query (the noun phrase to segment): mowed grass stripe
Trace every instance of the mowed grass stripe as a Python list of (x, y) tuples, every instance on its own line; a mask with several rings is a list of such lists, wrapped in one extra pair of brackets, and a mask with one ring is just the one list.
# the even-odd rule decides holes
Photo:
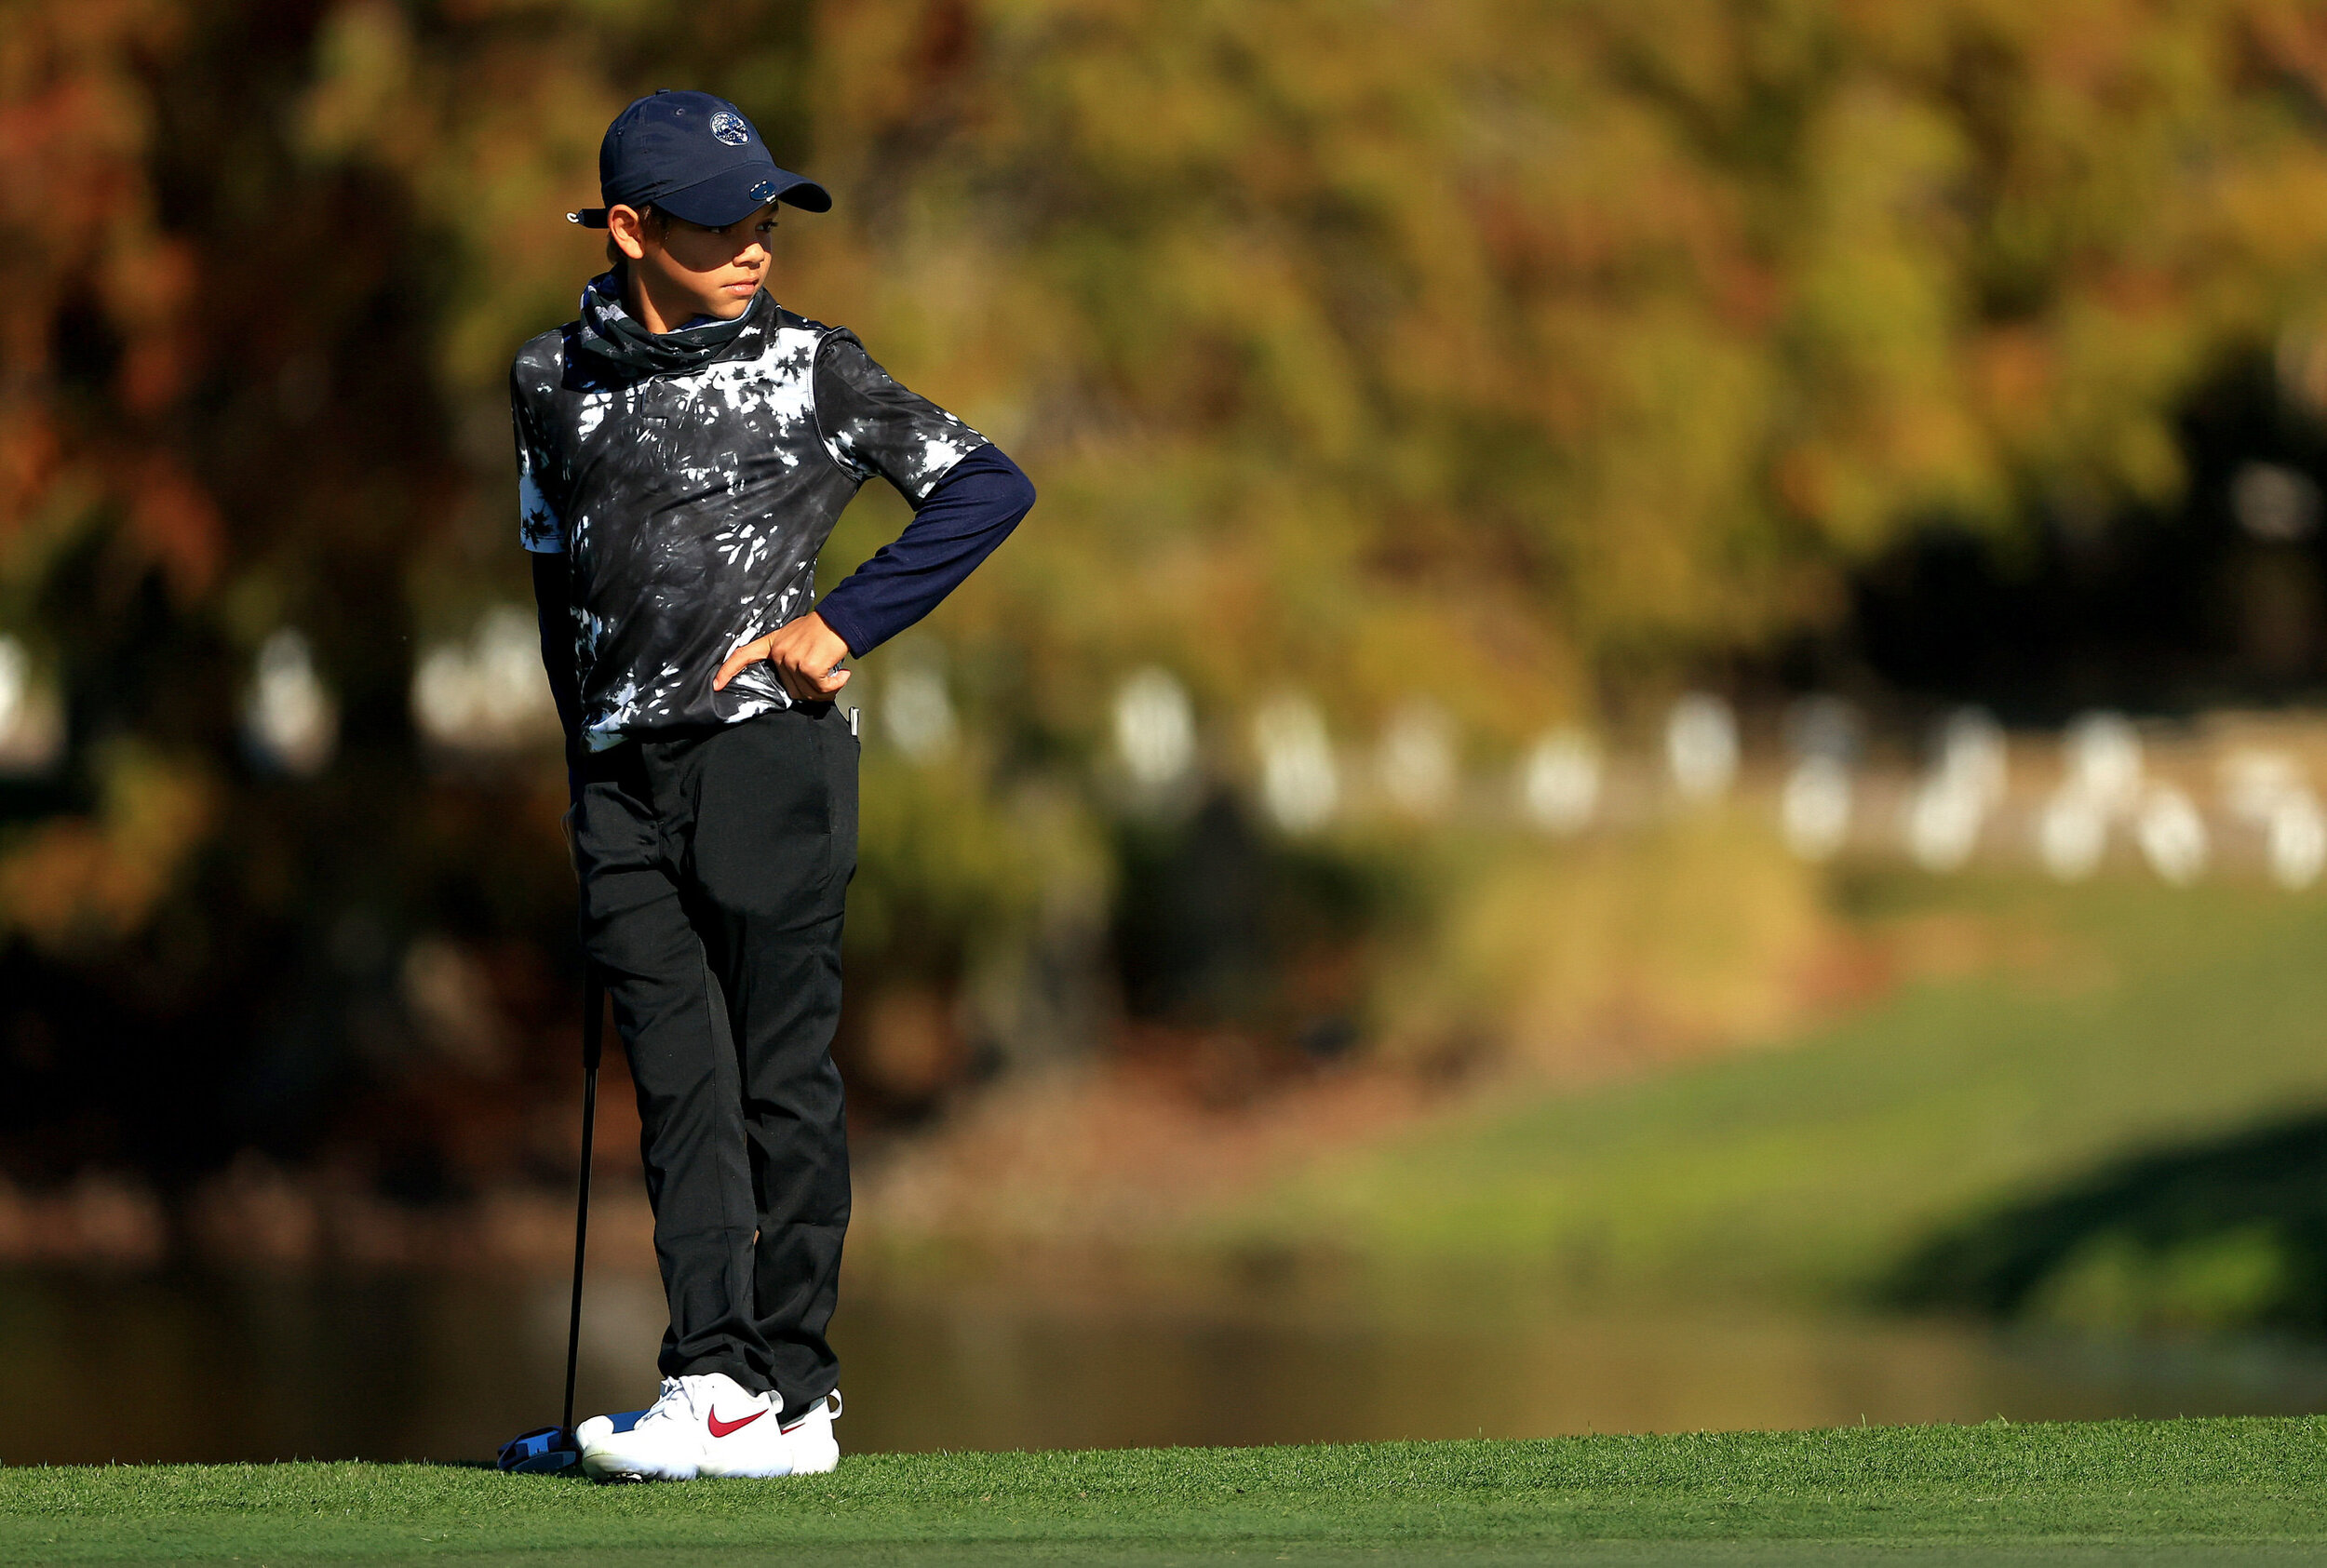
[(1349, 1551), (1486, 1559), (1535, 1545), (1639, 1543), (1953, 1546), (2327, 1543), (2327, 1418), (1933, 1427), (1295, 1447), (857, 1456), (830, 1478), (613, 1489), (449, 1466), (343, 1464), (21, 1468), (0, 1471), (0, 1558), (13, 1561), (452, 1558), (609, 1549), (665, 1551), (814, 1548), (822, 1560), (935, 1561), (958, 1549), (973, 1558), (1075, 1550), (1110, 1558), (1280, 1548), (1311, 1561)]

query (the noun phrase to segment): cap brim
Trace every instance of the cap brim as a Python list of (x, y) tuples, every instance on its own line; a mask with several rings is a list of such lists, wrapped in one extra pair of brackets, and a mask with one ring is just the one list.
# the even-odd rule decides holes
[(741, 221), (773, 201), (782, 201), (809, 211), (828, 212), (832, 204), (828, 193), (814, 181), (767, 164), (747, 164), (654, 200), (653, 206), (678, 218), (705, 227), (722, 228)]

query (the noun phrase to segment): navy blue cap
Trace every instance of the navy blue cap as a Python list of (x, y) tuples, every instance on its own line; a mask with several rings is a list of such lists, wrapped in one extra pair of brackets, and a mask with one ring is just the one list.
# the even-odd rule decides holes
[(615, 205), (652, 206), (677, 218), (710, 228), (725, 228), (775, 199), (812, 211), (828, 211), (832, 199), (820, 184), (775, 166), (756, 128), (733, 104), (706, 92), (664, 90), (633, 101), (611, 125), (600, 146), (601, 207), (568, 213), (569, 221), (590, 227), (605, 228), (608, 208)]

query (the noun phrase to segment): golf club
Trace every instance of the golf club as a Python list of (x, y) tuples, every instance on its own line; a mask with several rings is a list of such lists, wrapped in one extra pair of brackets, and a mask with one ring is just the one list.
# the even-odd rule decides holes
[(520, 1473), (554, 1473), (575, 1467), (580, 1459), (574, 1430), (574, 1403), (593, 1151), (596, 1099), (601, 1054), (605, 994), (603, 983), (594, 965), (585, 962), (582, 1038), (585, 1085), (574, 1251), (561, 1425), (525, 1432), (501, 1447), (496, 1460), (500, 1470)]

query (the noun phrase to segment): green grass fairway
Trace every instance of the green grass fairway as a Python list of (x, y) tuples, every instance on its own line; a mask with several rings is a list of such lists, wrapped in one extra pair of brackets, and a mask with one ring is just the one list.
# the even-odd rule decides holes
[(26, 1468), (0, 1471), (0, 1560), (7, 1562), (401, 1561), (581, 1561), (585, 1555), (654, 1563), (1254, 1561), (1310, 1562), (1843, 1562), (1911, 1555), (1918, 1562), (2294, 1562), (2327, 1555), (2327, 1418), (1958, 1427), (1243, 1449), (863, 1456), (824, 1480), (618, 1488), (431, 1465)]
[(1602, 1287), (1862, 1294), (1932, 1232), (1994, 1201), (2065, 1184), (2126, 1153), (2217, 1137), (2327, 1105), (2327, 899), (2241, 885), (2175, 891), (2130, 878), (2065, 889), (2025, 879), (1872, 878), (1870, 922), (1937, 917), (2017, 954), (1958, 977), (1917, 982), (1855, 1016), (1805, 1038), (1583, 1092), (1497, 1098), (1382, 1146), (1336, 1154), (1222, 1216), (1219, 1240), (1292, 1251), (1317, 1248), (1392, 1264), (1492, 1266)]

